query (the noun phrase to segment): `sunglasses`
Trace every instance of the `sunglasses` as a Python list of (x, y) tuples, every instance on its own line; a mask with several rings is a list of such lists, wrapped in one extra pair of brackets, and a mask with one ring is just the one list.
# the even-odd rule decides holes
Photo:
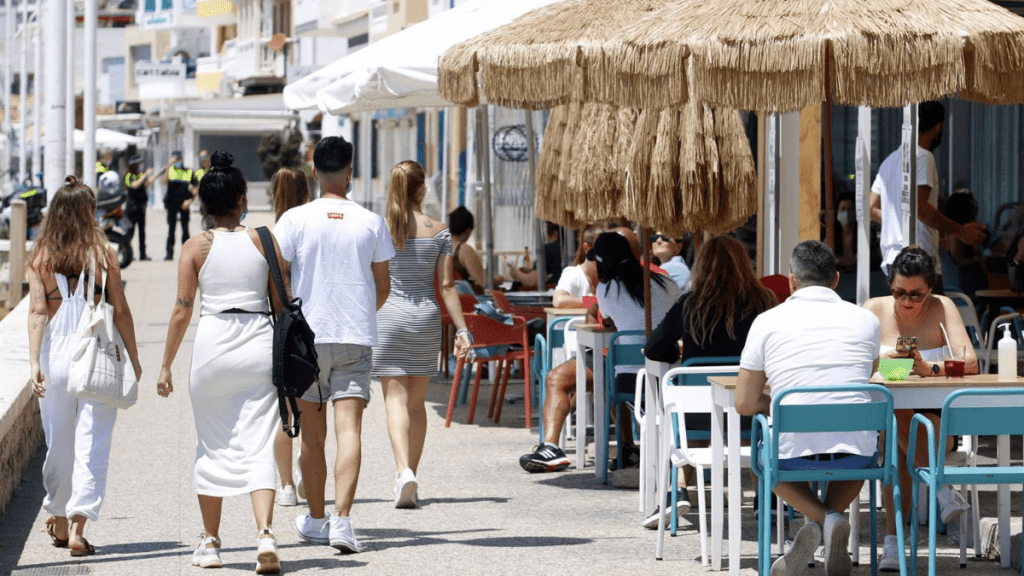
[(666, 235), (660, 234), (652, 234), (650, 237), (650, 241), (652, 244), (660, 240), (666, 242), (670, 242), (674, 240)]
[(912, 302), (919, 302), (929, 295), (929, 291), (907, 291), (899, 288), (895, 288), (890, 291), (895, 300), (902, 300), (906, 299)]

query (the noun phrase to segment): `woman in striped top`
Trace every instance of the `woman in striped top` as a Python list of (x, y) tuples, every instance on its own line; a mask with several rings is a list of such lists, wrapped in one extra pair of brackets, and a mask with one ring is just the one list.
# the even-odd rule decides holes
[(418, 499), (416, 474), (423, 449), (427, 425), (425, 399), (430, 378), (436, 371), (440, 342), (437, 337), (441, 327), (440, 312), (434, 294), (433, 282), (435, 275), (440, 285), (442, 298), (457, 329), (455, 346), (457, 355), (464, 356), (470, 343), (459, 299), (454, 287), (451, 235), (444, 224), (422, 214), (422, 204), (426, 191), (424, 170), (417, 162), (403, 161), (393, 168), (389, 185), (386, 221), (398, 252), (389, 265), (391, 289), (388, 299), (377, 313), (379, 343), (373, 354), (373, 375), (380, 378), (385, 398), (388, 429), (398, 473), (395, 489), (395, 508), (416, 508)]

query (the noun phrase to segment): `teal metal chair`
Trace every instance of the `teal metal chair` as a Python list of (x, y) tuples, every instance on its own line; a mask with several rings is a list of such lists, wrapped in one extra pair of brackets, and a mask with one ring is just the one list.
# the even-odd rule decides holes
[[(871, 574), (877, 576), (877, 513), (875, 505), (876, 493), (875, 480), (885, 484), (892, 483), (897, 517), (902, 519), (897, 464), (894, 456), (897, 450), (892, 394), (882, 385), (856, 385), (811, 386), (787, 390), (775, 396), (771, 407), (772, 425), (764, 415), (756, 415), (752, 429), (752, 447), (757, 447), (750, 463), (759, 479), (759, 495), (762, 502), (768, 502), (773, 489), (781, 482), (815, 482), (853, 480), (867, 480), (870, 486)], [(779, 470), (779, 435), (786, 433), (855, 432), (856, 431), (884, 431), (886, 439), (882, 466), (862, 469), (830, 469), (791, 471)], [(827, 393), (841, 392), (870, 392), (873, 401), (865, 403), (831, 404), (782, 404), (788, 395), (812, 392)], [(771, 556), (771, 514), (761, 513), (758, 518), (759, 575), (770, 576)], [(900, 553), (900, 575), (907, 575), (905, 554)], [(903, 542), (903, 525), (901, 521), (897, 525), (897, 537)]]
[[(959, 390), (949, 395), (943, 402), (939, 437), (977, 435), (1024, 435), (1024, 421), (1021, 417), (1021, 407), (1024, 402), (1024, 388), (982, 388)], [(937, 494), (939, 488), (947, 484), (1024, 484), (1024, 466), (951, 467), (938, 464), (935, 446), (935, 431), (930, 421), (922, 415), (913, 416), (907, 464), (914, 482), (912, 489), (913, 502), (917, 502), (920, 484), (927, 484), (932, 495)], [(928, 550), (928, 576), (935, 576), (936, 533), (938, 524), (935, 498), (931, 497), (928, 504), (929, 527)], [(915, 468), (916, 436), (923, 425), (928, 439), (928, 466)], [(916, 575), (918, 518), (917, 507), (911, 506), (911, 542), (910, 573)], [(998, 406), (972, 406), (970, 399), (992, 396), (1015, 397), (1017, 401), (1007, 400), (997, 402)], [(1024, 575), (1024, 552), (1022, 552), (1022, 575)], [(961, 400), (960, 405), (953, 405), (956, 400)]]
[[(635, 365), (644, 366), (646, 359), (642, 353), (643, 343), (622, 343), (622, 339), (639, 337), (643, 339), (645, 335), (645, 331), (618, 331), (610, 338), (607, 354), (605, 358), (605, 407), (602, 424), (605, 430), (604, 439), (604, 454), (608, 454), (610, 439), (611, 410), (621, 402), (631, 403), (634, 399), (635, 393), (635, 387), (631, 387), (628, 391), (618, 392), (616, 388), (615, 366), (622, 365)], [(619, 469), (623, 467), (622, 433), (625, 426), (632, 426), (632, 417), (629, 422), (619, 422), (616, 427), (616, 435), (619, 448), (617, 456)], [(607, 483), (608, 471), (607, 463), (595, 463), (602, 468), (602, 483)], [(595, 362), (600, 361), (597, 357), (600, 351), (595, 351)]]
[[(553, 319), (546, 328), (547, 336), (538, 334), (534, 341), (538, 344), (535, 347), (536, 357), (540, 358), (541, 362), (540, 370), (537, 374), (537, 388), (539, 392), (539, 404), (541, 411), (538, 421), (539, 442), (544, 443), (545, 430), (542, 411), (546, 398), (546, 377), (549, 371), (553, 368), (552, 364), (553, 350), (560, 348), (564, 348), (565, 344), (564, 328), (567, 322), (579, 316), (561, 316)], [(570, 355), (567, 350), (566, 357)]]

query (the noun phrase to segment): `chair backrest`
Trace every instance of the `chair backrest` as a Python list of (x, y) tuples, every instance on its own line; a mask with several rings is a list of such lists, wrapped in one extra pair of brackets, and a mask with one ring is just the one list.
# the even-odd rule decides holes
[(543, 378), (550, 369), (550, 353), (546, 344), (546, 340), (543, 334), (535, 334), (535, 341), (534, 350), (537, 351), (531, 359), (531, 369), (533, 374), (538, 380), (541, 386), (543, 386)]
[(508, 313), (512, 311), (512, 306), (510, 301), (504, 293), (498, 290), (491, 290), (490, 293), (494, 301), (495, 307), (499, 310)]
[(474, 339), (473, 347), (512, 345), (527, 345), (526, 320), (519, 316), (513, 317), (513, 325), (507, 325), (478, 314), (469, 313), (464, 315), (467, 327), (473, 335)]
[(551, 348), (558, 348), (564, 346), (565, 339), (564, 330), (566, 324), (571, 320), (579, 317), (573, 316), (561, 316), (553, 319), (549, 323), (547, 327), (547, 340)]
[(619, 365), (645, 365), (646, 359), (642, 351), (644, 345), (642, 342), (630, 343), (625, 343), (621, 340), (632, 337), (644, 337), (645, 332), (641, 330), (634, 330), (632, 331), (618, 331), (610, 338), (609, 343), (607, 361), (611, 367)]
[[(870, 384), (860, 385), (832, 385), (800, 387), (782, 391), (773, 398), (771, 410), (772, 421), (769, 459), (771, 469), (778, 471), (779, 436), (784, 433), (814, 433), (831, 432), (884, 431), (886, 439), (894, 439), (895, 425), (892, 394), (883, 386)], [(792, 394), (817, 393), (832, 393), (836, 392), (865, 392), (871, 394), (871, 401), (865, 403), (783, 404), (783, 399)], [(870, 469), (828, 471), (827, 475), (834, 480), (870, 477)], [(877, 469), (877, 477), (887, 483), (893, 456), (890, 444), (884, 455), (884, 466)], [(780, 473), (793, 481), (801, 479), (801, 472), (788, 471)], [(822, 477), (822, 471), (810, 471), (806, 478)]]
[(788, 276), (780, 274), (775, 274), (760, 278), (760, 282), (767, 288), (776, 294), (779, 303), (783, 302), (790, 296), (791, 292)]
[(956, 305), (966, 329), (974, 347), (979, 349), (982, 345), (982, 330), (973, 301), (964, 293), (956, 291), (951, 291), (947, 289), (946, 294)]
[[(1024, 420), (1021, 416), (1024, 405), (1024, 388), (981, 388), (959, 390), (950, 394), (943, 403), (939, 437), (950, 435), (962, 436), (973, 435), (1024, 435)], [(972, 398), (978, 399), (992, 396), (999, 396), (998, 406), (981, 406), (976, 402), (971, 402)]]
[[(681, 367), (694, 367), (711, 366), (715, 367), (724, 366), (734, 366), (738, 371), (738, 366), (740, 359), (738, 356), (723, 356), (719, 357), (709, 356), (698, 356), (689, 358), (681, 363)], [(698, 370), (694, 371), (683, 371), (679, 372), (674, 376), (676, 381), (675, 385), (686, 386), (705, 386), (709, 384), (704, 373)]]
[[(660, 382), (660, 390), (662, 405), (666, 415), (665, 422), (674, 422), (679, 429), (675, 439), (681, 448), (687, 449), (687, 432), (683, 415), (687, 413), (710, 413), (714, 408), (707, 377), (711, 375), (733, 375), (738, 373), (739, 365), (706, 365), (702, 366), (687, 366), (672, 368), (664, 374)], [(704, 386), (691, 384), (687, 385), (675, 384), (680, 381), (698, 382), (703, 379)]]
[(459, 298), (463, 314), (474, 313), (475, 307), (478, 302), (477, 298), (471, 294), (459, 294)]

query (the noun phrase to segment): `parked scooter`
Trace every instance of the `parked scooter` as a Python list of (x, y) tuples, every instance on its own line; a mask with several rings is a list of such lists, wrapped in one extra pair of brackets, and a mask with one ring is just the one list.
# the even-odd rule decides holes
[(42, 187), (31, 186), (31, 180), (27, 180), (0, 200), (0, 238), (6, 239), (10, 238), (11, 205), (12, 201), (19, 198), (26, 202), (27, 212), (27, 235), (26, 239), (31, 240), (35, 238), (44, 215), (44, 210), (47, 204), (46, 191)]
[(124, 204), (127, 198), (127, 193), (121, 185), (117, 172), (110, 170), (100, 176), (97, 188), (97, 215), (100, 227), (103, 231), (108, 241), (116, 246), (120, 269), (128, 268), (134, 258), (131, 242), (134, 233), (134, 223), (125, 215)]

